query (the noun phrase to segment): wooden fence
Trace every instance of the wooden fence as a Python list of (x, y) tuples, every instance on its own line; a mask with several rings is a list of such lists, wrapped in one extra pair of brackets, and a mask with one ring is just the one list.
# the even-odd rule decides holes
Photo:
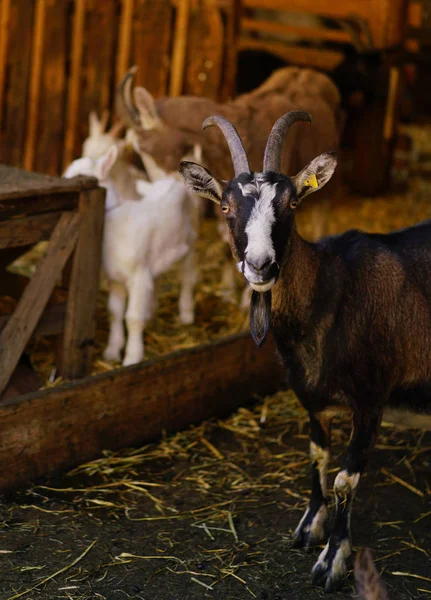
[(113, 109), (114, 88), (129, 66), (138, 64), (137, 83), (145, 86), (156, 96), (186, 94), (206, 95), (215, 98), (226, 99), (232, 89), (235, 76), (234, 43), (238, 0), (0, 0), (0, 162), (50, 174), (59, 174), (67, 163), (80, 154), (81, 145), (88, 132), (88, 115), (91, 110)]

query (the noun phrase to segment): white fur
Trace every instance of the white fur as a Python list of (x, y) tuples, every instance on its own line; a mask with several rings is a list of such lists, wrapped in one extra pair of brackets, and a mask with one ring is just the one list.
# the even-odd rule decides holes
[[(180, 319), (183, 323), (191, 323), (194, 319), (194, 302), (193, 293), (196, 280), (194, 249), (198, 208), (194, 199), (183, 184), (174, 177), (166, 177), (150, 184), (133, 180), (138, 189), (146, 194), (138, 200), (134, 201), (135, 197), (124, 196), (125, 190), (111, 176), (114, 165), (105, 166), (115, 152), (110, 150), (97, 161), (87, 158), (75, 160), (66, 171), (65, 176), (71, 177), (77, 174), (91, 174), (98, 177), (100, 185), (107, 189), (107, 196), (103, 248), (103, 268), (111, 284), (108, 306), (111, 317), (111, 326), (108, 344), (104, 355), (107, 360), (118, 360), (125, 341), (123, 326), (124, 316), (128, 334), (123, 365), (129, 365), (141, 361), (144, 355), (143, 334), (144, 325), (151, 318), (154, 308), (154, 290), (156, 278), (179, 260), (183, 260), (181, 275), (182, 283), (179, 303)], [(124, 176), (131, 179), (130, 173)]]
[(244, 267), (244, 275), (254, 289), (261, 292), (271, 288), (274, 282), (268, 287), (268, 282), (263, 282), (259, 280), (254, 272), (250, 271), (247, 262), (253, 264), (263, 259), (270, 260), (272, 263), (275, 259), (275, 251), (271, 237), (272, 227), (275, 221), (275, 214), (273, 205), (273, 201), (276, 195), (276, 184), (273, 185), (262, 181), (261, 174), (255, 175), (255, 182), (244, 185), (238, 184), (244, 196), (255, 194), (258, 196), (247, 223), (245, 230), (248, 242), (245, 252), (246, 259)]

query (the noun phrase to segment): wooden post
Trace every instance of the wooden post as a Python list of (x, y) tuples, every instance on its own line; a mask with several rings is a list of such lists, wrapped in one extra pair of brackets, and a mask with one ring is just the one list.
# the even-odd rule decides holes
[(36, 271), (27, 286), (19, 301), (15, 311), (0, 334), (0, 396), (4, 390), (35, 328), (54, 289), (57, 280), (65, 264), (75, 245), (78, 233), (79, 214), (70, 212), (62, 215), (52, 235), (46, 254), (41, 260)]
[(129, 62), (131, 43), (131, 38), (133, 14), (134, 0), (123, 0), (122, 5), (122, 11), (120, 27), (119, 41), (116, 68), (116, 82), (118, 84), (125, 74), (129, 67)]
[(102, 241), (104, 220), (105, 191), (100, 188), (81, 192), (79, 201), (80, 227), (78, 243), (74, 255), (68, 298), (64, 336), (62, 361), (59, 366), (61, 375), (68, 379), (74, 379), (86, 375), (90, 369), (92, 354), (91, 350), (94, 343), (95, 327), (95, 312), (100, 273)]
[(72, 32), (72, 44), (71, 71), (69, 83), (69, 87), (67, 111), (64, 155), (63, 160), (63, 169), (71, 162), (73, 157), (78, 115), (81, 67), (84, 38), (83, 34), (85, 13), (85, 0), (75, 0), (75, 11)]
[(10, 0), (1, 0), (0, 5), (0, 127), (1, 129), (3, 111), (4, 95), (5, 90), (4, 90), (6, 70), (8, 40), (9, 17), (10, 13)]
[(184, 79), (185, 61), (187, 43), (189, 19), (190, 7), (190, 0), (180, 0), (177, 5), (177, 12), (175, 24), (175, 29), (173, 47), (172, 62), (170, 84), (170, 96), (179, 96), (182, 92)]
[(32, 47), (32, 63), (30, 88), (27, 111), (28, 115), (27, 130), (24, 163), (24, 168), (28, 170), (33, 170), (39, 112), (39, 105), (41, 76), (44, 36), (45, 22), (46, 0), (38, 0), (36, 5), (33, 44)]

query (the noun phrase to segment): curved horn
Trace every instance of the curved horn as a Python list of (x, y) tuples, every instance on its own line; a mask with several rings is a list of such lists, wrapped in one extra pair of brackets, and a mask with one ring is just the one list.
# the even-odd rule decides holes
[(205, 130), (208, 126), (216, 125), (220, 128), (227, 142), (231, 155), (235, 173), (235, 177), (242, 173), (250, 173), (250, 168), (246, 152), (241, 139), (234, 125), (222, 116), (210, 116), (204, 122), (201, 129)]
[(290, 111), (278, 119), (274, 125), (268, 138), (267, 144), (265, 149), (263, 167), (263, 172), (270, 171), (279, 172), (281, 167), (281, 160), (283, 145), (286, 133), (291, 125), (297, 121), (302, 121), (311, 122), (311, 116), (309, 113), (302, 111)]
[(132, 99), (131, 88), (134, 76), (137, 70), (137, 66), (133, 66), (128, 71), (117, 87), (116, 96), (116, 108), (118, 116), (132, 126), (139, 126), (141, 125), (139, 112)]

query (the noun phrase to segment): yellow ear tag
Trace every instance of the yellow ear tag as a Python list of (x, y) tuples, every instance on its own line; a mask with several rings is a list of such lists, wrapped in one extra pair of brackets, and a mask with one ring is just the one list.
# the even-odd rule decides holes
[(310, 177), (303, 182), (303, 185), (308, 187), (317, 188), (319, 187), (317, 179), (314, 173)]

